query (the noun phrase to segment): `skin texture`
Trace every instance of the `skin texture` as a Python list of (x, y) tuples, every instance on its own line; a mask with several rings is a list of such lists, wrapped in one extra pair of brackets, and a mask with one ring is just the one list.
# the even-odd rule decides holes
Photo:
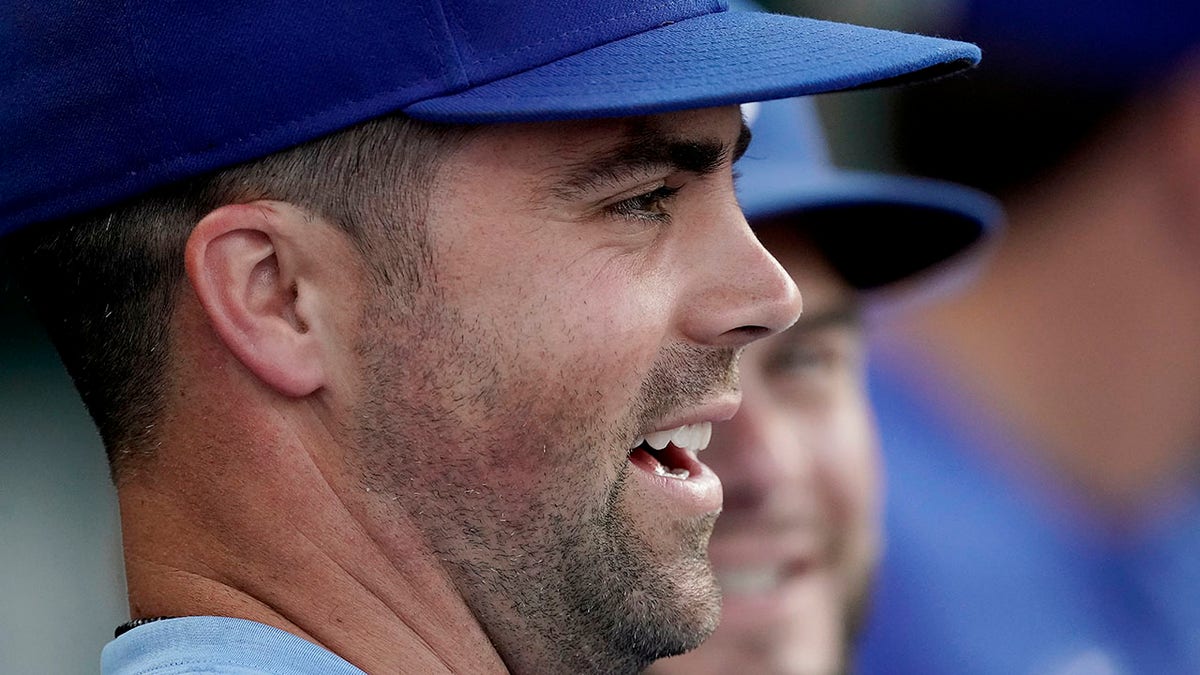
[(735, 356), (744, 345), (788, 327), (799, 313), (800, 297), (792, 281), (749, 231), (733, 196), (731, 161), (740, 148), (738, 110), (732, 107), (633, 119), (484, 127), (442, 165), (431, 194), (421, 284), (410, 294), (370, 285), (355, 248), (327, 222), (278, 201), (220, 208), (198, 224), (186, 251), (189, 283), (173, 325), (172, 395), (157, 456), (120, 486), (132, 616), (214, 614), (258, 620), (322, 644), (368, 672), (636, 672), (657, 657), (694, 647), (713, 629), (719, 597), (704, 550), (721, 498), (712, 475), (675, 484), (632, 465), (627, 457), (636, 436), (686, 423), (729, 418), (737, 407)]
[(827, 674), (840, 672), (849, 629), (857, 623), (879, 547), (877, 444), (867, 398), (864, 368), (865, 350), (853, 293), (810, 243), (784, 225), (776, 225), (759, 235), (805, 293), (805, 315), (789, 330), (748, 347), (740, 361), (744, 403), (735, 418), (715, 428), (712, 443), (702, 456), (723, 478), (726, 504), (711, 541), (710, 554), (724, 593), (722, 622), (711, 638), (693, 652), (655, 664), (653, 672), (660, 675), (747, 672), (770, 674)]

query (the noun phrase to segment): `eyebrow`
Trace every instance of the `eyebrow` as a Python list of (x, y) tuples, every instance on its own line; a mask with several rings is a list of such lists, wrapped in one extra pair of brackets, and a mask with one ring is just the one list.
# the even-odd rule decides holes
[(737, 140), (731, 145), (713, 138), (683, 138), (667, 134), (644, 123), (635, 125), (618, 144), (570, 165), (564, 171), (565, 177), (558, 182), (555, 191), (560, 198), (570, 200), (597, 188), (620, 182), (632, 176), (665, 170), (690, 172), (699, 175), (711, 174), (727, 161), (736, 162), (745, 152), (751, 140), (751, 130), (742, 122)]

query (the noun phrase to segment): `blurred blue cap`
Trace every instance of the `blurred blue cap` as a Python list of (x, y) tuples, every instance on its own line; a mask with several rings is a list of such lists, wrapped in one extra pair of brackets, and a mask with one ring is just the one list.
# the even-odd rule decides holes
[(743, 105), (743, 109), (754, 138), (737, 166), (739, 200), (751, 225), (760, 227), (769, 222), (803, 228), (842, 277), (853, 287), (869, 291), (966, 258), (962, 255), (977, 249), (1002, 220), (1001, 206), (983, 192), (949, 182), (905, 176), (840, 170), (831, 163), (815, 106), (810, 99), (793, 99)]
[(988, 55), (989, 71), (1002, 70), (1049, 83), (1103, 91), (1121, 92), (1141, 87), (1169, 74), (1179, 61), (1200, 43), (1200, 3), (1195, 0), (967, 0), (961, 33), (970, 39), (977, 40)]
[(127, 1), (19, 0), (0, 4), (0, 236), (23, 226), (105, 207), (169, 183), (277, 152), (371, 118), (397, 112), (436, 123), (485, 123), (637, 115), (794, 96), (945, 74), (976, 64), (980, 51), (970, 44), (794, 17), (727, 11), (724, 0), (372, 0), (347, 3), (313, 0), (133, 0)]

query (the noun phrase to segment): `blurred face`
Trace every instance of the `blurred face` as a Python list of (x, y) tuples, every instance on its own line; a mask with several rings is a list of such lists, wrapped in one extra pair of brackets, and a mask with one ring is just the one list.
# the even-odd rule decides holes
[(849, 627), (856, 622), (876, 557), (878, 541), (876, 443), (865, 391), (864, 348), (851, 291), (810, 245), (780, 224), (760, 233), (764, 243), (787, 269), (805, 296), (804, 315), (790, 330), (749, 346), (740, 361), (744, 404), (732, 421), (716, 426), (712, 442), (704, 457), (725, 484), (725, 507), (711, 540), (710, 553), (724, 596), (721, 624), (713, 636), (694, 652), (655, 664), (655, 673), (830, 674), (841, 668)]
[[(361, 353), (366, 394), (355, 418), (366, 483), (378, 498), (377, 540), (387, 541), (404, 528), (415, 528), (442, 565), (512, 672), (637, 672), (655, 658), (692, 648), (711, 632), (718, 618), (718, 593), (705, 549), (722, 500), (721, 482), (694, 454), (707, 443), (712, 423), (732, 416), (738, 404), (734, 355), (747, 343), (790, 325), (799, 310), (799, 296), (787, 275), (761, 246), (741, 216), (733, 193), (731, 163), (745, 145), (738, 109), (731, 107), (634, 119), (484, 127), (447, 163), (434, 186), (427, 222), (430, 262), (422, 288), (412, 299), (381, 294), (367, 314)], [(414, 552), (398, 545), (391, 554), (401, 567)]]

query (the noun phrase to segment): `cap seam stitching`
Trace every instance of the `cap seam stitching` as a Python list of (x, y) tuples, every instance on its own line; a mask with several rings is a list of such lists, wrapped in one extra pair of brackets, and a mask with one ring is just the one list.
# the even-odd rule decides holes
[[(472, 81), (464, 65), (464, 57), (455, 33), (450, 24), (450, 16), (452, 12), (442, 0), (437, 0), (432, 4), (436, 5), (438, 19), (449, 44), (453, 51), (454, 59), (454, 65), (458, 81), (451, 83), (446, 83), (452, 87), (462, 86), (468, 88), (472, 86)], [(428, 19), (426, 19), (430, 32), (431, 39), (436, 42), (432, 27), (428, 25)], [(439, 62), (444, 65), (445, 61), (440, 58), (440, 50), (435, 50), (439, 55)]]

